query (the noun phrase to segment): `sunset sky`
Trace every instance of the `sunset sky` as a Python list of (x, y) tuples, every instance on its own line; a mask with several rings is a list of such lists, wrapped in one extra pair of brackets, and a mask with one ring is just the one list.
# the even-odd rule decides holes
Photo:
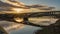
[(31, 4), (36, 4), (45, 5), (49, 6), (56, 7), (56, 10), (60, 10), (60, 3), (59, 5), (60, 1), (60, 0), (19, 0), (19, 1), (24, 3), (28, 5)]

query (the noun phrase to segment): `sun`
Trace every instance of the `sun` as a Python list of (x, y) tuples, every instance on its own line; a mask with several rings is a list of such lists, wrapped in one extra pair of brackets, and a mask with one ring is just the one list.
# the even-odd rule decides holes
[(13, 8), (12, 10), (17, 13), (22, 13), (20, 12), (24, 11), (24, 9), (18, 8)]

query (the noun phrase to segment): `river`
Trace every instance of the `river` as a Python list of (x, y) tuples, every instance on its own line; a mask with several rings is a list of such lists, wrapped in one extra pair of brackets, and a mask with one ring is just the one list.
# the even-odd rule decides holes
[[(14, 29), (8, 32), (9, 34), (34, 34), (36, 32), (36, 30), (43, 29), (39, 27), (31, 26), (31, 25), (23, 25), (23, 26), (19, 26), (22, 27), (22, 28), (19, 29), (19, 28), (16, 27), (17, 29)], [(7, 25), (7, 24), (10, 24), (15, 22), (8, 22), (8, 21), (0, 21), (0, 24), (3, 23), (3, 25), (4, 25), (4, 23)], [(10, 25), (9, 26), (7, 26), (8, 27), (10, 28)], [(6, 27), (6, 26), (3, 26), (3, 27)], [(7, 31), (7, 28), (6, 28), (6, 31)], [(14, 26), (15, 26), (15, 25)], [(12, 26), (11, 26), (12, 27)], [(24, 26), (24, 27), (23, 26)]]

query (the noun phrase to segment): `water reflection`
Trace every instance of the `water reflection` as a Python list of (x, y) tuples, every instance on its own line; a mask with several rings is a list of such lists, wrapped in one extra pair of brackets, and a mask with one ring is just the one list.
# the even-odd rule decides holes
[(26, 25), (24, 25), (26, 26), (22, 29), (15, 31), (14, 31), (9, 34), (34, 34), (35, 31), (42, 28), (38, 27), (37, 27)]
[(56, 23), (56, 21), (59, 19), (56, 19), (50, 16), (45, 16), (41, 17), (36, 17), (38, 18), (35, 17), (31, 18), (33, 17), (29, 18), (29, 22), (33, 23), (34, 24), (45, 26), (49, 26), (48, 25)]
[[(0, 21), (0, 25), (3, 26), (3, 27), (6, 31), (8, 34), (60, 34), (59, 28), (60, 30), (59, 26), (54, 26), (54, 24), (52, 24), (48, 26), (42, 27), (44, 28), (33, 26), (29, 25), (19, 24), (12, 22), (4, 21)], [(38, 20), (37, 21), (38, 23)]]
[[(14, 29), (14, 28), (16, 28), (16, 27), (13, 27), (13, 30), (11, 30), (10, 32), (8, 32), (9, 34), (60, 34), (59, 28), (60, 29), (59, 26), (53, 26), (53, 25), (47, 26), (42, 28), (41, 27), (31, 26), (31, 25), (22, 25), (22, 26), (19, 26), (19, 24), (16, 24), (14, 23), (14, 26), (18, 26), (17, 29)], [(4, 23), (5, 23), (5, 27), (9, 26), (10, 27), (10, 25), (9, 24), (13, 23), (13, 22), (8, 22), (8, 21), (0, 21), (0, 25), (2, 25), (4, 27)], [(7, 32), (7, 29), (6, 29)], [(8, 23), (6, 24), (6, 23)], [(19, 27), (21, 27), (19, 28)], [(3, 24), (3, 25), (2, 25)], [(21, 24), (20, 25), (21, 25)], [(7, 25), (7, 26), (6, 25)], [(12, 26), (12, 25), (11, 26)]]
[[(21, 24), (16, 24), (13, 22), (4, 21), (0, 21), (0, 25), (3, 26), (3, 27), (8, 34), (34, 34), (35, 31), (39, 29), (43, 29), (42, 28), (33, 26), (27, 25), (22, 25), (21, 27)], [(6, 27), (6, 25), (7, 25), (7, 26)], [(17, 27), (14, 27), (15, 26)], [(15, 28), (16, 28), (16, 29), (15, 30)]]

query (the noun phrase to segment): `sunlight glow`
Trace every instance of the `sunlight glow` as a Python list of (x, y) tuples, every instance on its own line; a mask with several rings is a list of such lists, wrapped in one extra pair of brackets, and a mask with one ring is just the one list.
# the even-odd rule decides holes
[(11, 9), (17, 13), (21, 13), (20, 12), (24, 11), (24, 9), (18, 8), (13, 8)]

